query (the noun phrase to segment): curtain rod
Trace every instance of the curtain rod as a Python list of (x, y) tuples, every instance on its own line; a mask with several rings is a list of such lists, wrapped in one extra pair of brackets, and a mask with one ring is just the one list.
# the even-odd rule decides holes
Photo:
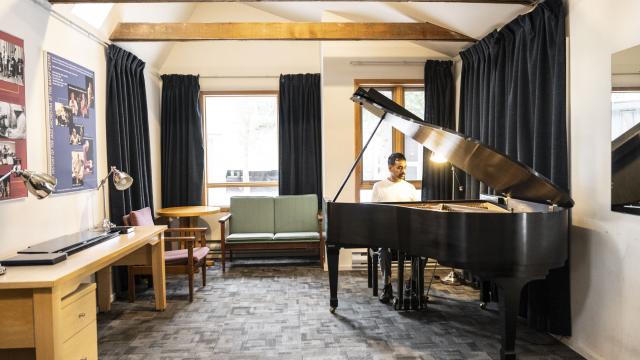
[[(233, 79), (237, 79), (235, 78), (242, 79), (277, 79), (281, 76), (277, 75), (196, 75), (200, 78), (221, 79), (227, 79), (225, 78)], [(160, 79), (162, 75), (165, 75), (153, 70), (150, 73)]]
[(426, 59), (423, 61), (377, 61), (373, 60), (369, 61), (368, 60), (364, 61), (350, 61), (350, 65), (360, 66), (377, 65), (398, 65), (419, 66), (423, 66), (427, 60), (437, 60), (452, 61), (453, 63), (460, 61), (455, 59)]
[(109, 47), (110, 43), (101, 39), (90, 31), (86, 29), (82, 26), (76, 23), (59, 12), (53, 9), (51, 4), (47, 1), (39, 0), (32, 0), (32, 2), (51, 14), (52, 16), (66, 25), (80, 33), (85, 35), (92, 40), (97, 43), (105, 47)]
[(515, 17), (508, 22), (497, 28), (496, 31), (500, 32), (504, 27), (512, 22), (520, 16), (523, 16), (528, 14), (535, 10), (539, 5), (545, 1), (546, 0), (538, 0), (531, 4), (529, 9)]
[(640, 75), (640, 72), (622, 72), (620, 73), (612, 73), (612, 75)]
[(269, 79), (273, 78), (276, 79), (280, 77), (279, 75), (225, 75), (199, 75), (200, 78), (212, 78), (216, 79), (233, 78), (254, 79)]

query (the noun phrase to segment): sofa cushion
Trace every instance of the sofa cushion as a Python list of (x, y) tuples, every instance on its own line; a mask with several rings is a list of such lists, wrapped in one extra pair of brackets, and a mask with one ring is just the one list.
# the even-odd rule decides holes
[(241, 233), (274, 233), (274, 202), (272, 197), (266, 197), (252, 196), (250, 197), (231, 197), (230, 202), (230, 211), (232, 215), (230, 222), (230, 234)]
[(275, 217), (275, 233), (298, 232), (318, 232), (318, 224), (317, 215), (318, 211), (317, 196), (314, 194), (306, 195), (287, 195), (279, 196), (274, 199)]
[(235, 233), (231, 234), (225, 238), (225, 242), (231, 243), (252, 242), (268, 242), (273, 240), (274, 233)]
[[(173, 265), (188, 264), (188, 249), (182, 249), (180, 250), (165, 251), (165, 263), (168, 265)], [(206, 257), (210, 250), (208, 247), (198, 247), (193, 249), (194, 264), (195, 263), (199, 262)]]
[(318, 232), (287, 232), (285, 233), (276, 233), (273, 238), (274, 242), (283, 241), (300, 241), (298, 240), (307, 241), (305, 240), (314, 241), (319, 241), (320, 237)]

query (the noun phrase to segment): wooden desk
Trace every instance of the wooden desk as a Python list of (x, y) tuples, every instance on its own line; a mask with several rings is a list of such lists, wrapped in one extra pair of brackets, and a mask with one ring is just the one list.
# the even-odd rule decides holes
[(92, 274), (96, 272), (98, 304), (100, 311), (110, 311), (111, 281), (111, 265), (148, 264), (152, 265), (155, 297), (155, 309), (162, 312), (166, 307), (166, 293), (163, 231), (167, 226), (136, 227), (134, 233), (109, 240), (69, 256), (67, 260), (55, 265), (39, 266), (7, 267), (7, 274), (0, 276), (0, 359), (9, 358), (2, 354), (10, 355), (12, 360), (19, 358), (29, 358), (44, 359), (67, 360), (78, 354), (78, 358), (97, 359), (97, 329), (95, 323), (95, 284), (81, 284)]
[(160, 208), (156, 212), (157, 215), (171, 218), (180, 218), (180, 227), (197, 227), (197, 220), (199, 216), (209, 215), (219, 213), (221, 209), (219, 207), (209, 206), (183, 206), (179, 207)]

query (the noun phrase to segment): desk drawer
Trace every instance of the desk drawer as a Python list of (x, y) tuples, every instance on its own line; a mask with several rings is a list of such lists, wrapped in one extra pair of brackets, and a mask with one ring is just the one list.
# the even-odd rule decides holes
[(62, 359), (67, 360), (98, 360), (97, 339), (97, 327), (95, 319), (83, 329), (65, 342), (62, 347)]
[(96, 320), (96, 284), (81, 284), (77, 290), (63, 298), (61, 306), (61, 321), (62, 341), (66, 341), (88, 325)]

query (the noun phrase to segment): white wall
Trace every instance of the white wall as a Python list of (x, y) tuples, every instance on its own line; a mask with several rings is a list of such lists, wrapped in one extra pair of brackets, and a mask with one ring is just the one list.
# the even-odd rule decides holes
[(161, 153), (160, 136), (161, 102), (162, 84), (161, 80), (157, 77), (156, 72), (145, 68), (145, 83), (147, 96), (148, 120), (150, 143), (150, 156), (152, 169), (152, 185), (154, 206), (156, 209), (161, 207)]
[(564, 341), (590, 359), (637, 359), (640, 350), (640, 217), (610, 212), (610, 124), (611, 54), (640, 43), (640, 23), (636, 20), (640, 11), (640, 2), (633, 0), (603, 1), (594, 0), (569, 0), (570, 69), (571, 185), (575, 202), (571, 244), (571, 263), (573, 336)]
[[(48, 152), (46, 134), (47, 121), (45, 106), (46, 98), (45, 93), (44, 50), (49, 51), (95, 71), (96, 103), (98, 177), (104, 176), (106, 170), (105, 115), (105, 64), (104, 47), (49, 16), (48, 12), (33, 3), (25, 0), (3, 0), (0, 4), (0, 29), (24, 40), (25, 48), (26, 107), (27, 129), (27, 146), (28, 168), (37, 171), (47, 171)], [(102, 197), (93, 190), (64, 195), (52, 196), (41, 201), (30, 195), (26, 198), (0, 202), (0, 254), (8, 254), (32, 244), (91, 227), (102, 220)]]
[[(199, 74), (203, 76), (200, 81), (202, 91), (253, 90), (278, 90), (278, 78), (279, 74), (316, 73), (320, 72), (320, 43), (299, 41), (201, 41), (191, 42), (175, 43), (160, 69), (162, 74)], [(231, 3), (224, 4), (220, 3), (212, 4), (197, 4), (188, 22), (287, 22), (288, 20), (245, 4)]]
[[(24, 40), (25, 56), (27, 143), (28, 169), (47, 172), (48, 151), (46, 138), (47, 130), (44, 60), (43, 51), (49, 51), (95, 71), (96, 99), (97, 175), (99, 179), (106, 174), (107, 164), (105, 132), (106, 68), (105, 48), (78, 31), (50, 16), (49, 12), (29, 0), (3, 0), (0, 4), (0, 29)], [(0, 202), (0, 256), (10, 254), (29, 245), (67, 234), (90, 228), (101, 222), (103, 217), (102, 194), (94, 190), (62, 195), (53, 195), (43, 200), (38, 200), (33, 196), (21, 199)], [(145, 71), (150, 132), (159, 134), (150, 138), (154, 199), (155, 203), (160, 203), (160, 151), (159, 140), (160, 84), (157, 77), (151, 76), (152, 68)], [(119, 13), (115, 12), (106, 20), (114, 24)], [(60, 8), (60, 12), (73, 18), (69, 12), (70, 8)], [(95, 30), (96, 35), (101, 36), (100, 32)]]

